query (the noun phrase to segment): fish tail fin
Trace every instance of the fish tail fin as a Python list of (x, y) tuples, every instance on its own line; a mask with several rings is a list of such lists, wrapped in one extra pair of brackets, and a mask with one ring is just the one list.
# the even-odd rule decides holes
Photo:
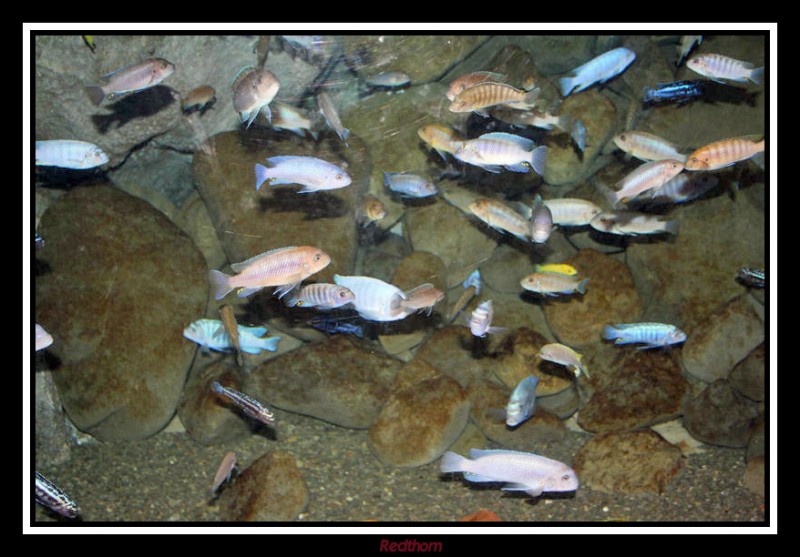
[(762, 85), (764, 80), (765, 67), (760, 67), (752, 70), (751, 74), (750, 74), (749, 78), (754, 84), (758, 85)]
[(527, 107), (531, 107), (535, 105), (536, 99), (537, 101), (541, 91), (540, 87), (535, 87), (529, 90), (528, 90), (523, 99), (523, 104), (527, 106)]
[(679, 225), (679, 220), (671, 220), (664, 223), (664, 231), (670, 234), (674, 235), (678, 235)]
[(282, 337), (276, 336), (269, 337), (263, 338), (259, 344), (261, 349), (266, 350), (273, 352), (277, 351), (278, 345)]
[(255, 166), (256, 188), (257, 192), (259, 190), (262, 184), (270, 179), (269, 170), (266, 166), (256, 163)]
[(464, 471), (466, 462), (470, 459), (468, 459), (451, 451), (446, 451), (442, 457), (440, 464), (440, 471), (444, 473), (455, 472), (460, 472)]
[(559, 79), (559, 86), (562, 93), (562, 97), (568, 96), (575, 87), (574, 82), (574, 77), (563, 77)]
[(616, 192), (603, 182), (597, 180), (595, 184), (597, 191), (602, 195), (606, 202), (610, 207), (617, 207), (619, 204), (619, 200)]
[(538, 175), (543, 175), (546, 162), (547, 158), (548, 148), (545, 146), (541, 146), (534, 149), (531, 154), (531, 160), (530, 162), (533, 169)]
[(584, 153), (586, 146), (586, 129), (584, 124), (580, 118), (574, 121), (570, 130), (570, 134), (571, 138), (580, 151)]
[(209, 278), (216, 300), (220, 300), (233, 290), (233, 288), (230, 284), (230, 276), (217, 270), (213, 269), (209, 271)]
[(610, 324), (606, 324), (603, 328), (602, 333), (602, 338), (606, 340), (613, 340), (619, 338), (619, 331), (614, 326)]
[(105, 98), (106, 96), (105, 92), (101, 86), (96, 85), (84, 86), (84, 90), (87, 95), (91, 101), (95, 106), (99, 106)]
[(577, 285), (576, 290), (578, 292), (584, 295), (586, 291), (586, 287), (589, 281), (589, 278), (585, 278)]

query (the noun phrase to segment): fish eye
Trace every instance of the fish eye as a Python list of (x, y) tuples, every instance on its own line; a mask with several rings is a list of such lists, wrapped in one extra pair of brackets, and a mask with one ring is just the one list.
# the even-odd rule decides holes
[(336, 174), (335, 179), (335, 180), (340, 181), (344, 178), (343, 177), (341, 174)]
[(570, 475), (568, 474), (566, 474), (561, 477), (562, 481), (568, 481), (570, 479)]

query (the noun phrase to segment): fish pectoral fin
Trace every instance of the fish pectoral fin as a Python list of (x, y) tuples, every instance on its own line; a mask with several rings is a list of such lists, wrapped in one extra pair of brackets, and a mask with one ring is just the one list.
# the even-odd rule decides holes
[(463, 476), (465, 480), (472, 482), (495, 482), (502, 481), (495, 478), (483, 476), (478, 474), (473, 473), (465, 472)]
[(525, 491), (532, 494), (538, 490), (537, 495), (542, 493), (541, 488), (532, 488), (532, 486), (518, 483), (509, 483), (502, 487), (502, 490), (509, 491)]

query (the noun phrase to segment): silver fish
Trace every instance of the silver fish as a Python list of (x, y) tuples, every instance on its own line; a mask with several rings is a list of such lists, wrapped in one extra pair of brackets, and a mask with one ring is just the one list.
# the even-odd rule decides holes
[(303, 186), (297, 193), (305, 193), (342, 188), (351, 184), (352, 180), (348, 173), (338, 166), (318, 158), (307, 156), (276, 156), (266, 160), (269, 166), (255, 164), (256, 190), (260, 189), (261, 185), (266, 182), (270, 185), (293, 184), (299, 184)]
[(664, 221), (657, 215), (627, 211), (604, 211), (593, 218), (589, 225), (596, 230), (619, 235), (634, 235), (667, 233), (675, 235), (679, 232), (679, 221), (675, 220)]
[(435, 195), (439, 192), (436, 187), (431, 181), (413, 173), (405, 172), (383, 172), (384, 178), (384, 184), (391, 190), (405, 197), (421, 198)]
[(364, 276), (342, 276), (337, 274), (333, 276), (335, 283), (346, 287), (353, 292), (355, 298), (351, 303), (362, 318), (374, 321), (393, 321), (405, 318), (415, 312), (415, 309), (402, 307), (401, 302), (407, 298), (406, 294), (395, 286), (375, 278)]
[(325, 119), (327, 124), (335, 131), (338, 136), (345, 144), (345, 146), (349, 148), (347, 140), (351, 131), (344, 127), (338, 112), (333, 102), (328, 93), (324, 91), (317, 92), (317, 102), (319, 110)]
[(547, 147), (543, 146), (536, 147), (534, 142), (527, 138), (513, 134), (502, 132), (491, 132), (470, 140), (463, 141), (453, 155), (459, 160), (479, 167), (490, 172), (499, 172), (503, 168), (516, 172), (529, 172), (532, 168), (537, 174), (542, 174), (546, 163)]
[(613, 340), (615, 344), (641, 343), (647, 344), (639, 349), (646, 349), (655, 348), (684, 342), (687, 337), (686, 333), (673, 325), (660, 323), (645, 322), (641, 323), (617, 324), (606, 324), (602, 332), (602, 339)]
[(355, 297), (354, 293), (347, 288), (336, 284), (320, 283), (313, 283), (305, 286), (288, 298), (286, 305), (290, 307), (304, 307), (309, 308), (314, 307), (320, 309), (330, 309), (337, 308), (352, 302)]
[(752, 63), (735, 59), (724, 55), (712, 53), (696, 55), (686, 62), (686, 66), (697, 73), (715, 81), (724, 83), (725, 80), (745, 83), (749, 81), (757, 85), (762, 85), (764, 78), (765, 67), (756, 67)]
[(606, 52), (584, 64), (574, 69), (565, 77), (558, 79), (563, 98), (574, 92), (579, 92), (597, 83), (604, 83), (623, 72), (636, 58), (635, 52), (624, 47), (620, 47)]
[(161, 58), (150, 58), (141, 62), (121, 68), (102, 77), (108, 82), (103, 85), (91, 85), (83, 88), (87, 95), (94, 104), (99, 106), (108, 95), (112, 98), (121, 94), (141, 91), (155, 86), (174, 73), (175, 67), (172, 63)]
[(232, 82), (234, 108), (240, 115), (242, 122), (247, 122), (246, 128), (249, 128), (259, 113), (263, 112), (271, 123), (271, 111), (268, 104), (273, 100), (280, 88), (280, 83), (276, 76), (268, 70), (252, 67), (244, 67), (237, 75)]
[(52, 166), (80, 170), (94, 168), (106, 164), (109, 160), (108, 155), (100, 148), (92, 143), (76, 140), (46, 140), (44, 141), (36, 141), (35, 149), (37, 166)]
[(576, 352), (563, 344), (555, 343), (543, 345), (538, 354), (541, 359), (549, 361), (572, 368), (574, 374), (576, 378), (580, 376), (581, 372), (585, 373), (589, 377), (588, 369), (582, 361), (583, 355)]
[(579, 486), (579, 481), (573, 469), (566, 464), (534, 454), (507, 450), (486, 450), (470, 449), (471, 460), (449, 451), (443, 455), (440, 465), (441, 472), (464, 472), (464, 479), (471, 482), (508, 482), (502, 490), (517, 491), (524, 491), (535, 498), (545, 492), (564, 492), (576, 490)]
[(37, 471), (35, 473), (35, 492), (36, 502), (58, 514), (68, 518), (76, 518), (80, 514), (80, 510), (76, 503), (64, 492), (44, 476)]
[(616, 184), (616, 190), (610, 194), (609, 199), (613, 205), (623, 202), (627, 202), (646, 191), (658, 188), (680, 173), (684, 168), (684, 164), (677, 160), (665, 159), (644, 163), (636, 168)]
[(535, 411), (536, 395), (536, 389), (539, 381), (538, 377), (531, 375), (520, 382), (515, 388), (510, 396), (506, 409), (506, 424), (510, 427), (515, 427), (532, 417)]
[(551, 211), (543, 202), (541, 196), (537, 193), (531, 213), (530, 228), (531, 240), (535, 243), (546, 243), (552, 233), (553, 225), (553, 217)]
[(213, 497), (222, 484), (230, 480), (236, 466), (237, 457), (235, 451), (228, 451), (223, 457), (215, 474), (214, 480), (209, 492), (209, 496)]
[(214, 381), (211, 386), (212, 390), (216, 393), (228, 399), (241, 409), (245, 415), (267, 425), (274, 425), (275, 419), (273, 412), (268, 408), (258, 401), (247, 395), (241, 392), (222, 385), (218, 382)]

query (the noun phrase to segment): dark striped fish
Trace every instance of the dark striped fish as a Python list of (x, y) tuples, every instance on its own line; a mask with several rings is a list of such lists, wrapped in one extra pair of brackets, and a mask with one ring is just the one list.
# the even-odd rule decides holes
[(58, 487), (37, 471), (35, 475), (36, 480), (35, 485), (35, 493), (36, 501), (43, 506), (60, 515), (69, 518), (76, 518), (80, 514), (80, 510), (75, 502)]
[(765, 271), (764, 269), (757, 268), (743, 267), (738, 270), (737, 276), (740, 281), (749, 287), (764, 288), (766, 284)]
[(258, 401), (247, 395), (239, 391), (226, 387), (215, 381), (211, 386), (212, 390), (216, 393), (227, 398), (243, 411), (245, 415), (261, 422), (267, 425), (274, 425), (275, 421), (275, 417), (271, 410)]

